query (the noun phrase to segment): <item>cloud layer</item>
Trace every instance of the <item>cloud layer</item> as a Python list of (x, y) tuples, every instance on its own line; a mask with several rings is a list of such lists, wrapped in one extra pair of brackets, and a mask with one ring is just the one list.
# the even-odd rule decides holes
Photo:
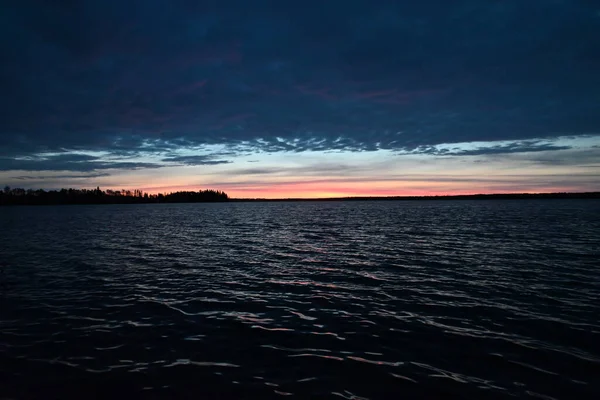
[[(429, 153), (438, 145), (471, 142), (517, 141), (526, 145), (455, 151), (461, 155), (561, 149), (565, 146), (539, 145), (534, 139), (600, 133), (600, 19), (593, 1), (502, 0), (422, 1), (232, 1), (211, 2), (142, 0), (70, 1), (15, 1), (4, 6), (0, 21), (1, 49), (4, 60), (0, 69), (0, 170), (91, 170), (153, 168), (166, 164), (201, 165), (227, 164), (234, 155), (249, 152), (359, 151), (388, 150)], [(211, 145), (226, 146), (233, 154), (228, 157), (193, 155), (188, 151)], [(162, 157), (158, 163), (118, 160), (113, 157), (152, 154)], [(73, 157), (72, 152), (105, 152), (103, 157)], [(43, 154), (67, 154), (39, 158)]]

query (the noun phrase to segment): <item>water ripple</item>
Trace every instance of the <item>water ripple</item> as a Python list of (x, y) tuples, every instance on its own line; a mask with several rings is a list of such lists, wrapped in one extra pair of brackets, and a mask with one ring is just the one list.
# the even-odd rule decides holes
[(5, 282), (0, 288), (0, 397), (39, 398), (48, 393), (76, 397), (95, 387), (108, 397), (118, 393), (134, 397), (181, 397), (181, 393), (195, 393), (208, 398), (339, 397), (350, 399), (404, 398), (494, 398), (531, 397), (543, 399), (598, 398), (600, 369), (600, 269), (600, 205), (597, 201), (557, 201), (274, 203), (0, 208), (0, 264), (5, 265)]

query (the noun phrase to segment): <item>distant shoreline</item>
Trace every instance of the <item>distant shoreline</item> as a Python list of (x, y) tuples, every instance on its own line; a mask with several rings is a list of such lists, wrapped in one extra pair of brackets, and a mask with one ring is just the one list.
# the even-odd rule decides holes
[[(520, 200), (543, 199), (600, 199), (600, 192), (560, 192), (556, 193), (524, 193), (490, 194), (452, 195), (424, 196), (358, 196), (323, 198), (277, 198), (273, 199), (265, 198), (229, 198), (223, 193), (224, 197), (214, 197), (196, 198), (190, 201), (190, 198), (180, 198), (173, 201), (166, 200), (158, 201), (154, 200), (137, 202), (135, 197), (126, 197), (122, 199), (113, 199), (118, 201), (98, 201), (80, 202), (22, 203), (17, 202), (7, 203), (0, 202), (0, 207), (5, 206), (15, 206), (32, 205), (36, 206), (53, 205), (91, 205), (114, 204), (163, 204), (186, 203), (213, 203), (217, 202), (224, 203), (269, 202), (341, 202), (364, 201), (439, 201), (462, 200)], [(152, 199), (157, 199), (154, 194)], [(195, 194), (194, 192), (187, 192)]]
[(418, 196), (357, 196), (324, 198), (278, 198), (274, 199), (262, 198), (229, 198), (227, 202), (283, 202), (306, 201), (416, 201), (433, 201), (456, 200), (496, 200), (500, 199), (513, 200), (540, 199), (600, 199), (600, 192), (584, 192), (578, 193), (565, 192), (561, 193), (521, 193), (499, 194), (483, 194), (461, 195)]
[(229, 197), (225, 192), (209, 189), (197, 191), (183, 191), (167, 193), (149, 194), (137, 189), (133, 190), (102, 190), (98, 187), (94, 189), (76, 189), (72, 188), (46, 191), (42, 189), (37, 190), (17, 188), (11, 189), (8, 185), (0, 194), (0, 206), (35, 205), (75, 205), (98, 204), (139, 204), (162, 203), (185, 203), (208, 202), (220, 202), (227, 201)]

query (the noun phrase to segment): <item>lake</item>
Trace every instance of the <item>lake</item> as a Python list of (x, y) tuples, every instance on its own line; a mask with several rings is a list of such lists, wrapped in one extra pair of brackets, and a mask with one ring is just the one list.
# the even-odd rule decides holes
[(88, 398), (120, 395), (138, 398), (334, 398), (358, 399), (411, 398), (503, 398), (518, 397), (546, 399), (599, 398), (600, 384), (600, 200), (467, 200), (463, 201), (397, 201), (175, 204), (13, 207), (0, 207), (0, 264), (4, 265), (0, 286), (0, 398)]

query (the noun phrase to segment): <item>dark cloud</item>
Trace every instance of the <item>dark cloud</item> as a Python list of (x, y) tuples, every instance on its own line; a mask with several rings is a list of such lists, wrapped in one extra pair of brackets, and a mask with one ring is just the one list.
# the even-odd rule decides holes
[(59, 155), (43, 156), (20, 159), (16, 159), (8, 157), (0, 157), (0, 171), (20, 170), (27, 171), (71, 171), (88, 172), (97, 170), (114, 169), (123, 169), (130, 170), (146, 168), (159, 168), (165, 165), (153, 163), (112, 161), (104, 161), (97, 157), (79, 154), (61, 154)]
[(289, 168), (276, 168), (270, 167), (268, 168), (246, 168), (235, 170), (230, 172), (231, 175), (265, 175), (278, 174), (286, 171), (291, 172)]
[(516, 153), (544, 152), (549, 151), (564, 150), (568, 150), (572, 148), (571, 146), (561, 146), (553, 144), (545, 143), (538, 141), (521, 141), (506, 144), (486, 146), (481, 146), (474, 149), (466, 149), (458, 147), (450, 148), (439, 148), (432, 146), (421, 146), (414, 150), (413, 153), (420, 154), (440, 155), (449, 156), (473, 156)]
[(32, 180), (41, 181), (47, 179), (57, 180), (68, 179), (86, 179), (104, 177), (112, 175), (108, 173), (90, 173), (92, 174), (72, 175), (62, 175), (40, 176), (36, 176), (26, 175), (13, 177), (14, 179), (27, 181)]
[[(332, 175), (339, 176), (355, 176), (362, 173), (376, 173), (390, 168), (393, 163), (393, 159), (379, 162), (372, 162), (367, 164), (361, 163), (353, 164), (349, 163), (329, 162), (323, 162), (309, 163), (301, 166), (267, 167), (243, 168), (228, 171), (227, 174), (233, 176), (262, 175), (271, 175), (295, 177), (312, 176), (320, 176), (331, 177)], [(372, 176), (368, 179), (373, 179)]]
[(232, 162), (227, 160), (215, 160), (213, 155), (197, 155), (193, 156), (176, 156), (164, 158), (163, 157), (162, 161), (172, 163), (176, 163), (184, 165), (211, 165), (226, 164)]
[[(353, 0), (310, 1), (225, 0), (213, 3), (178, 0), (26, 1), (4, 3), (0, 19), (0, 50), (3, 56), (0, 74), (0, 169), (73, 170), (156, 167), (150, 163), (111, 163), (100, 160), (15, 160), (17, 156), (63, 151), (105, 151), (114, 155), (167, 154), (179, 149), (222, 143), (235, 150), (267, 152), (321, 150), (369, 151), (379, 149), (407, 150), (422, 149), (445, 143), (552, 138), (571, 132), (600, 132), (600, 20), (595, 2), (532, 0), (424, 0), (416, 2)], [(191, 165), (214, 164), (226, 161), (190, 157), (166, 156), (165, 161)], [(470, 152), (506, 152), (507, 148), (489, 148)]]
[(598, 172), (596, 177), (600, 179), (600, 148), (595, 146), (589, 149), (580, 149), (573, 151), (562, 152), (555, 154), (541, 154), (531, 158), (530, 161), (536, 163), (551, 166), (578, 166), (586, 168), (595, 168)]

